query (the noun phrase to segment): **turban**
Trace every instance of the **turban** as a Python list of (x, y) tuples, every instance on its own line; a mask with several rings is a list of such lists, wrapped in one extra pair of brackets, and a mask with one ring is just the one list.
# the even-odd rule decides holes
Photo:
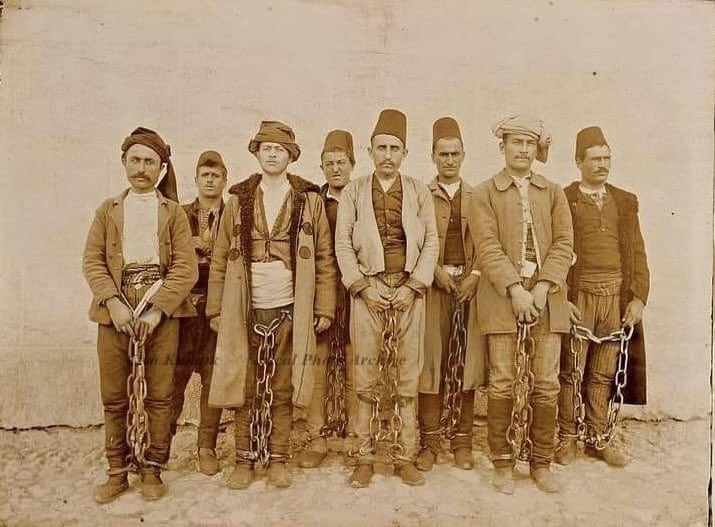
[(433, 148), (438, 140), (444, 138), (458, 138), (462, 143), (462, 138), (459, 126), (456, 120), (450, 117), (444, 117), (435, 121), (433, 125), (433, 139), (432, 144)]
[(167, 165), (166, 173), (156, 187), (160, 191), (162, 195), (168, 199), (178, 202), (178, 197), (176, 181), (174, 169), (170, 159), (171, 153), (170, 145), (166, 144), (162, 138), (155, 131), (142, 127), (138, 127), (128, 136), (124, 139), (121, 148), (123, 155), (132, 146), (138, 144), (148, 147), (155, 151), (159, 156), (161, 161)]
[(596, 126), (590, 126), (579, 131), (576, 138), (575, 159), (579, 160), (584, 158), (587, 149), (593, 146), (609, 146), (600, 127)]
[(404, 146), (406, 146), (406, 139), (407, 127), (405, 114), (395, 109), (386, 109), (381, 112), (377, 123), (371, 136), (371, 140), (377, 135), (391, 135), (401, 140)]
[(345, 153), (353, 166), (355, 163), (353, 144), (353, 138), (349, 132), (342, 130), (332, 130), (326, 136), (321, 154), (321, 159), (324, 152), (341, 151)]
[(288, 150), (292, 161), (295, 161), (299, 158), (301, 151), (298, 145), (295, 141), (295, 135), (292, 129), (287, 125), (278, 121), (262, 121), (258, 131), (254, 137), (249, 143), (248, 150), (255, 155), (258, 150), (260, 143), (265, 142), (278, 143)]
[(197, 169), (202, 166), (216, 167), (217, 166), (223, 168), (224, 171), (227, 171), (226, 167), (220, 154), (216, 151), (208, 150), (200, 154), (196, 167)]
[(546, 163), (548, 156), (548, 152), (551, 141), (551, 135), (546, 129), (543, 120), (530, 116), (520, 114), (507, 117), (492, 126), (493, 133), (501, 140), (505, 134), (524, 134), (532, 136), (538, 140), (536, 159), (542, 163)]

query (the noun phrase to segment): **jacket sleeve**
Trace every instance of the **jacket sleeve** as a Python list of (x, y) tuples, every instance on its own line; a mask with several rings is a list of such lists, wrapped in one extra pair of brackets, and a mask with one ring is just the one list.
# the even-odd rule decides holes
[(336, 261), (333, 252), (332, 237), (322, 198), (315, 193), (315, 204), (313, 210), (315, 264), (315, 286), (314, 315), (334, 319), (336, 304), (337, 270)]
[(491, 202), (489, 186), (493, 184), (490, 180), (476, 187), (474, 193), (473, 212), (475, 219), (475, 241), (478, 257), (478, 265), (481, 271), (502, 296), (506, 296), (507, 288), (512, 285), (522, 281), (521, 277), (505, 252), (499, 239), (499, 228), (496, 213)]
[(357, 257), (352, 240), (353, 231), (357, 218), (357, 185), (352, 181), (342, 191), (338, 209), (335, 233), (335, 253), (342, 276), (342, 282), (353, 297), (367, 286), (367, 279), (359, 270)]
[(171, 238), (172, 256), (170, 265), (166, 271), (162, 287), (151, 297), (150, 302), (161, 310), (166, 316), (170, 316), (181, 304), (190, 292), (197, 279), (198, 272), (196, 258), (193, 245), (191, 241), (191, 233), (186, 215), (181, 207), (175, 204), (171, 204), (171, 216), (169, 226), (169, 234)]
[(83, 254), (82, 268), (84, 276), (92, 292), (95, 302), (99, 305), (103, 305), (106, 301), (115, 296), (119, 296), (119, 292), (107, 266), (106, 231), (108, 206), (108, 202), (104, 202), (96, 211), (87, 237)]
[(207, 295), (206, 316), (210, 318), (220, 315), (223, 295), (228, 255), (230, 248), (234, 225), (234, 221), (238, 206), (238, 197), (232, 196), (226, 204), (221, 215), (219, 227), (211, 258)]
[(542, 267), (538, 275), (538, 281), (547, 281), (559, 286), (565, 286), (566, 277), (572, 262), (573, 246), (573, 230), (571, 214), (567, 199), (561, 187), (556, 186), (554, 190), (551, 214), (552, 243), (542, 262)]
[(419, 221), (423, 223), (425, 232), (423, 245), (407, 285), (414, 289), (422, 295), (433, 282), (435, 269), (439, 258), (439, 241), (435, 216), (433, 198), (428, 188), (421, 182), (415, 181), (415, 187), (419, 209), (418, 214)]
[(633, 243), (634, 260), (633, 275), (631, 283), (631, 290), (634, 296), (647, 303), (649, 294), (650, 282), (645, 246), (638, 217), (638, 203), (636, 198), (634, 205), (635, 213), (635, 219)]

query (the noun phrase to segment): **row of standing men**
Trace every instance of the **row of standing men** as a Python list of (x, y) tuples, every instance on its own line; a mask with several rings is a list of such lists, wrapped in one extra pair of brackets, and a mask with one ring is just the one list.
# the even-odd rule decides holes
[[(327, 183), (321, 188), (287, 170), (301, 153), (292, 128), (278, 121), (264, 121), (249, 144), (261, 171), (229, 188), (230, 200), (222, 201), (228, 170), (217, 151), (202, 152), (196, 167), (197, 200), (179, 207), (169, 145), (154, 131), (138, 127), (122, 143), (122, 160), (130, 188), (100, 204), (88, 235), (82, 268), (94, 296), (89, 317), (98, 324), (98, 351), (109, 476), (95, 491), (95, 500), (106, 504), (129, 488), (127, 472), (137, 470), (145, 499), (158, 499), (167, 492), (161, 476), (183, 406), (185, 388), (194, 370), (201, 376), (198, 464), (202, 472), (215, 475), (220, 469), (215, 450), (222, 409), (235, 410), (236, 464), (226, 483), (231, 488), (248, 488), (262, 466), (271, 485), (290, 486), (291, 433), (301, 432), (295, 462), (303, 468), (319, 467), (327, 453), (326, 435), (346, 436), (351, 487), (369, 486), (377, 459), (387, 459), (405, 484), (420, 485), (436, 461), (443, 436), (448, 436), (456, 467), (473, 469), (472, 438), (475, 390), (487, 385), (487, 432), (496, 490), (512, 494), (516, 458), (528, 460), (532, 478), (543, 492), (557, 492), (560, 486), (549, 468), (552, 461), (570, 464), (583, 440), (586, 453), (620, 467), (628, 460), (611, 441), (613, 420), (608, 412), (616, 378), (626, 375), (622, 352), (626, 334), (631, 338), (628, 385), (616, 387), (626, 403), (645, 404), (645, 364), (641, 318), (650, 285), (635, 196), (607, 183), (612, 153), (602, 131), (593, 125), (578, 132), (574, 157), (582, 178), (563, 189), (532, 170), (535, 159), (545, 164), (551, 140), (542, 120), (524, 115), (509, 116), (492, 127), (506, 164), (500, 172), (474, 188), (459, 173), (465, 154), (459, 124), (449, 116), (433, 123), (432, 156), (438, 175), (427, 185), (398, 171), (407, 151), (407, 118), (400, 110), (382, 110), (367, 148), (375, 169), (369, 176), (351, 179), (355, 161), (351, 134), (339, 129), (327, 134), (320, 160)], [(587, 340), (565, 337), (576, 326)]]

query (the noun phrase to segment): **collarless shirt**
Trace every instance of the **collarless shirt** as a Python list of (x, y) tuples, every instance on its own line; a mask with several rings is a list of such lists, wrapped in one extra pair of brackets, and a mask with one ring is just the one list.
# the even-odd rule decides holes
[(155, 191), (142, 194), (138, 194), (130, 190), (123, 202), (124, 212), (124, 221), (122, 237), (122, 244), (124, 264), (159, 264), (158, 217), (158, 200)]

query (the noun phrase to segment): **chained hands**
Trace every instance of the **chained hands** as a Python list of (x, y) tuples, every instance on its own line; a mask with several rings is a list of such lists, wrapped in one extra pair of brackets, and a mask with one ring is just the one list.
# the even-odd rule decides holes
[(106, 305), (109, 311), (110, 317), (116, 331), (128, 334), (131, 338), (135, 336), (133, 314), (132, 310), (123, 302), (119, 298), (115, 296), (106, 301)]
[(368, 308), (372, 312), (381, 312), (387, 310), (390, 306), (390, 299), (382, 296), (376, 288), (371, 285), (360, 291), (360, 296), (365, 302)]
[(412, 304), (414, 300), (415, 296), (415, 291), (406, 285), (402, 285), (394, 292), (391, 301), (391, 305), (395, 310), (400, 311), (406, 311)]
[(207, 256), (211, 254), (211, 250), (210, 245), (207, 240), (204, 239), (204, 237), (199, 235), (200, 236), (193, 236), (192, 241), (196, 252), (203, 256)]
[(214, 332), (218, 333), (219, 331), (221, 316), (219, 316), (221, 315), (210, 318), (209, 323), (210, 327)]
[(531, 323), (538, 319), (539, 312), (534, 303), (534, 297), (531, 292), (526, 290), (521, 283), (516, 283), (509, 287), (509, 292), (511, 299), (513, 311), (518, 322)]
[(625, 314), (622, 320), (623, 324), (628, 327), (632, 327), (639, 323), (642, 319), (643, 310), (645, 306), (642, 300), (636, 297), (634, 297), (628, 304), (626, 307)]
[(550, 283), (546, 281), (538, 281), (531, 291), (534, 301), (534, 307), (541, 313), (546, 307), (549, 289), (550, 289)]
[(449, 294), (454, 294), (457, 290), (457, 286), (452, 276), (449, 275), (442, 267), (438, 265), (435, 270), (434, 279), (435, 285), (444, 291)]
[(136, 321), (134, 327), (135, 337), (139, 344), (143, 345), (147, 339), (154, 331), (161, 321), (163, 314), (161, 310), (155, 306), (151, 306), (148, 310), (141, 315)]
[(317, 334), (321, 333), (325, 331), (330, 327), (331, 323), (331, 319), (323, 316), (314, 316), (314, 329)]
[(474, 274), (470, 274), (459, 283), (456, 286), (456, 298), (458, 302), (462, 303), (470, 301), (476, 293), (479, 277)]

